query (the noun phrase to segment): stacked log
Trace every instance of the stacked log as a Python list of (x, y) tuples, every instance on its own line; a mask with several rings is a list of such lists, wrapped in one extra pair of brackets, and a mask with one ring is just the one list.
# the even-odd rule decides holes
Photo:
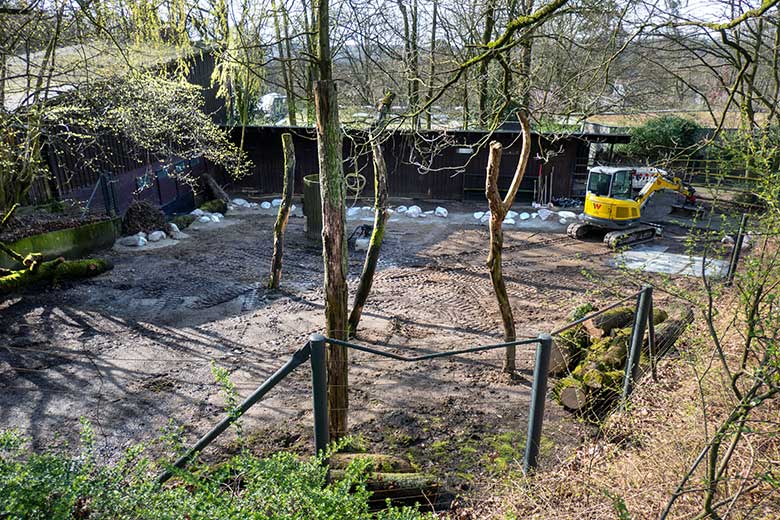
[[(556, 344), (562, 344), (560, 350), (571, 356), (569, 360), (577, 360), (567, 364), (567, 375), (559, 380), (554, 389), (553, 394), (560, 404), (571, 410), (581, 412), (601, 405), (612, 400), (621, 393), (626, 362), (632, 331), (634, 310), (627, 306), (609, 311), (584, 322), (580, 330), (576, 327), (566, 331), (556, 338)], [(656, 355), (669, 349), (692, 320), (693, 315), (690, 309), (686, 308), (676, 312), (674, 318), (670, 320), (667, 311), (656, 309), (653, 314), (653, 323), (658, 326), (655, 330), (657, 349)], [(648, 352), (649, 342), (646, 334), (643, 349)]]

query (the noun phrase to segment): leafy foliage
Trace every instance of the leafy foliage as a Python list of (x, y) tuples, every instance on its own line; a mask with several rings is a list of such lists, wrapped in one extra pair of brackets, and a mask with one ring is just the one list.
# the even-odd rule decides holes
[(694, 121), (676, 116), (664, 116), (649, 120), (643, 125), (632, 129), (630, 143), (620, 148), (620, 152), (636, 160), (658, 162), (690, 154), (696, 144), (702, 128)]
[(81, 454), (72, 458), (57, 449), (40, 454), (25, 452), (24, 439), (12, 432), (0, 432), (0, 517), (54, 520), (76, 518), (103, 519), (235, 519), (354, 519), (411, 520), (430, 517), (410, 508), (392, 509), (370, 514), (367, 503), (370, 493), (365, 487), (366, 461), (356, 461), (347, 469), (343, 480), (327, 483), (327, 471), (320, 458), (300, 459), (289, 453), (281, 452), (267, 458), (258, 458), (246, 453), (236, 456), (215, 468), (197, 463), (191, 471), (179, 472), (177, 481), (158, 488), (153, 475), (159, 468), (144, 455), (144, 446), (130, 447), (117, 463), (110, 465), (98, 464), (93, 449), (94, 438), (90, 424), (84, 423)]

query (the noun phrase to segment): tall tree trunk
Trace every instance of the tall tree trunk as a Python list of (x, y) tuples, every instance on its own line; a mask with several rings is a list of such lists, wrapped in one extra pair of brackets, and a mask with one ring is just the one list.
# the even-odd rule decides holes
[[(287, 99), (288, 119), (290, 126), (297, 126), (296, 107), (292, 71), (291, 56), (287, 32), (286, 13), (279, 13), (276, 0), (271, 0), (271, 8), (273, 12), (274, 26), (275, 34), (277, 42), (277, 49), (282, 69), (283, 82)], [(284, 23), (284, 40), (282, 28)], [(280, 15), (283, 20), (280, 22)]]
[[(479, 92), (479, 119), (480, 127), (485, 128), (490, 118), (489, 109), (489, 71), (490, 59), (485, 59), (480, 63), (478, 84)], [(492, 39), (495, 23), (495, 0), (489, 0), (486, 4), (485, 23), (482, 36), (482, 45), (487, 46)]]
[[(345, 182), (343, 173), (342, 136), (339, 119), (336, 86), (332, 78), (332, 65), (329, 34), (329, 0), (319, 0), (317, 12), (319, 80), (314, 84), (314, 91), (322, 208), (325, 310), (326, 334), (333, 339), (347, 339), (348, 302), (346, 241)], [(331, 438), (335, 440), (345, 435), (347, 430), (348, 396), (348, 356), (346, 347), (329, 345), (327, 362), (328, 384), (329, 428)]]
[(363, 268), (349, 320), (349, 329), (351, 334), (356, 333), (361, 315), (371, 289), (383, 239), (387, 217), (387, 204), (388, 192), (386, 166), (378, 136), (385, 118), (390, 109), (394, 95), (389, 92), (380, 103), (376, 127), (368, 133), (373, 157), (375, 194), (375, 212), (374, 225)]
[[(520, 101), (522, 109), (526, 111), (530, 110), (531, 73), (532, 57), (532, 49), (533, 41), (530, 33), (526, 33), (522, 39), (519, 46), (520, 52), (519, 65), (521, 86), (520, 93), (521, 91)], [(526, 16), (532, 13), (534, 0), (522, 0), (522, 15)]]
[[(511, 342), (516, 340), (516, 334), (512, 310), (503, 277), (501, 264), (503, 243), (503, 234), (502, 225), (506, 215), (514, 201), (524, 175), (530, 151), (530, 131), (529, 124), (525, 116), (521, 114), (520, 119), (523, 136), (523, 142), (522, 149), (516, 170), (508, 192), (502, 202), (498, 187), (498, 178), (502, 149), (502, 145), (496, 141), (490, 142), (489, 157), (486, 179), (486, 195), (489, 205), (491, 215), (489, 228), (490, 232), (490, 251), (486, 262), (490, 273), (491, 280), (496, 296), (504, 328), (504, 342)], [(516, 348), (512, 346), (506, 348), (503, 371), (512, 374), (516, 369)]]
[(282, 140), (284, 159), (283, 187), (282, 200), (274, 227), (274, 246), (271, 267), (270, 281), (268, 285), (269, 289), (278, 289), (281, 276), (284, 244), (284, 236), (289, 217), (294, 188), (295, 168), (295, 154), (292, 136), (290, 133), (283, 133)]
[(463, 75), (463, 94), (462, 117), (462, 126), (464, 130), (468, 130), (469, 128), (470, 109), (469, 106), (469, 72), (465, 71)]
[[(426, 102), (430, 102), (434, 94), (435, 59), (435, 57), (437, 22), (438, 8), (438, 0), (433, 0), (432, 12), (431, 33), (430, 45), (429, 64), (428, 85)], [(432, 127), (432, 106), (428, 106), (426, 113), (426, 127), (429, 131)]]

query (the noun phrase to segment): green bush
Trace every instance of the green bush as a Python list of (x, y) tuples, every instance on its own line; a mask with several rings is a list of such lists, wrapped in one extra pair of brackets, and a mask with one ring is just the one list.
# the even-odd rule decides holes
[(319, 458), (300, 459), (289, 453), (282, 452), (267, 458), (259, 458), (243, 453), (216, 467), (195, 462), (189, 471), (183, 471), (161, 488), (155, 484), (155, 475), (161, 468), (144, 456), (143, 446), (131, 447), (117, 463), (109, 465), (98, 464), (93, 453), (93, 434), (90, 426), (85, 424), (80, 454), (70, 457), (62, 450), (52, 450), (42, 453), (31, 453), (24, 448), (25, 440), (13, 432), (0, 432), (0, 518), (49, 519), (117, 519), (148, 520), (181, 519), (291, 519), (357, 519), (410, 520), (433, 517), (409, 508), (391, 508), (378, 513), (369, 513), (367, 502), (370, 494), (365, 485), (366, 461), (356, 461), (348, 467), (344, 480), (330, 483), (326, 482), (326, 470)]
[(656, 162), (670, 158), (686, 156), (690, 156), (693, 148), (699, 138), (701, 127), (695, 121), (676, 116), (663, 116), (649, 120), (641, 126), (633, 128), (630, 133), (631, 139), (629, 144), (619, 147), (619, 152), (635, 160)]
[(225, 201), (219, 199), (215, 199), (206, 202), (201, 205), (200, 208), (202, 211), (212, 213), (220, 213), (225, 214), (227, 211), (227, 205)]

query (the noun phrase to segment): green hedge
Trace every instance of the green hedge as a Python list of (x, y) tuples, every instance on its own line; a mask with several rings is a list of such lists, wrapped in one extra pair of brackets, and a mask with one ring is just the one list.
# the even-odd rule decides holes
[(325, 467), (318, 458), (300, 459), (289, 453), (282, 452), (267, 458), (258, 458), (248, 454), (241, 454), (216, 467), (198, 463), (190, 470), (179, 474), (161, 488), (155, 484), (155, 475), (162, 468), (144, 456), (142, 446), (131, 447), (118, 462), (108, 465), (99, 464), (93, 452), (93, 434), (90, 426), (85, 424), (80, 453), (71, 457), (61, 450), (33, 453), (24, 448), (25, 440), (12, 432), (0, 432), (0, 518), (49, 519), (119, 519), (148, 520), (213, 519), (228, 520), (263, 519), (296, 520), (355, 519), (412, 520), (433, 517), (409, 508), (390, 508), (377, 514), (369, 512), (367, 502), (370, 495), (365, 486), (365, 461), (357, 461), (349, 466), (344, 480), (327, 483)]

